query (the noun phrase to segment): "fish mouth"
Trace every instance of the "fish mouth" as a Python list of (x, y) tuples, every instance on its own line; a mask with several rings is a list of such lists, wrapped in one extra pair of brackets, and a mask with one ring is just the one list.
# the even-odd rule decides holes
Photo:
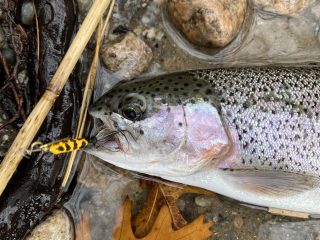
[(90, 142), (92, 143), (93, 147), (97, 149), (98, 150), (102, 150), (112, 152), (117, 152), (121, 151), (125, 152), (128, 150), (129, 146), (128, 133), (131, 137), (132, 136), (129, 131), (125, 130), (113, 130), (104, 126), (98, 130), (96, 134), (92, 137)]

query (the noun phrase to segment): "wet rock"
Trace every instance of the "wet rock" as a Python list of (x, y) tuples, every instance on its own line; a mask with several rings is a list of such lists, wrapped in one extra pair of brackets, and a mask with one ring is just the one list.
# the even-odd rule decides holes
[(201, 196), (197, 196), (195, 199), (195, 202), (197, 206), (202, 207), (208, 207), (212, 205), (212, 202), (210, 198), (206, 196), (200, 195)]
[(13, 51), (14, 50), (8, 47), (5, 47), (2, 51), (2, 53), (7, 62), (7, 64), (13, 66), (15, 64), (16, 60), (15, 52)]
[(222, 0), (218, 1), (212, 0), (173, 0), (168, 2), (168, 14), (178, 29), (180, 29), (190, 42), (203, 47), (224, 47), (234, 39), (241, 29), (245, 16), (247, 4), (246, 0), (240, 0), (236, 1), (230, 0)]
[(302, 222), (288, 222), (284, 223), (268, 222), (260, 226), (258, 236), (258, 240), (299, 240), (304, 239), (309, 240), (320, 239), (320, 221), (304, 221)]
[(246, 59), (266, 59), (264, 58), (273, 59), (280, 59), (286, 57), (291, 54), (298, 54), (301, 47), (300, 43), (289, 27), (288, 19), (284, 18), (273, 18), (266, 21), (259, 17), (257, 17), (256, 21), (258, 26), (255, 30), (248, 34), (247, 39), (251, 40), (239, 51), (238, 55)]
[[(17, 130), (12, 127), (9, 124), (7, 127), (0, 129), (0, 157), (4, 157), (8, 148), (9, 148), (17, 133)], [(10, 120), (9, 117), (6, 112), (2, 109), (1, 104), (0, 107), (0, 126), (3, 124), (7, 123)]]
[(255, 4), (264, 11), (270, 12), (283, 15), (290, 15), (302, 10), (308, 6), (310, 2), (310, 0), (261, 0), (255, 0)]
[(42, 239), (51, 240), (73, 240), (74, 238), (74, 232), (73, 225), (65, 211), (60, 209), (61, 210), (56, 210), (47, 218), (41, 223), (34, 228), (34, 229), (26, 239), (27, 240), (44, 240)]
[(134, 206), (143, 206), (143, 203), (136, 204), (135, 201), (137, 201), (136, 196), (143, 192), (141, 189), (137, 180), (132, 180), (122, 175), (110, 168), (111, 166), (98, 159), (89, 156), (86, 157), (77, 185), (69, 201), (64, 205), (72, 215), (72, 216), (76, 223), (84, 211), (89, 214), (90, 221), (90, 231), (91, 239), (101, 239), (105, 240), (112, 239), (112, 233), (116, 218), (116, 212), (122, 204), (125, 197), (128, 195), (133, 198), (133, 211), (135, 211)]
[(26, 25), (30, 25), (34, 22), (33, 21), (35, 15), (35, 12), (33, 4), (30, 0), (30, 2), (28, 1), (23, 3), (21, 9), (21, 22)]
[(103, 61), (109, 70), (115, 73), (118, 77), (122, 79), (129, 80), (139, 75), (148, 68), (151, 62), (153, 55), (151, 48), (133, 33), (127, 33), (122, 41), (111, 46), (107, 48), (103, 51), (102, 56)]
[(291, 34), (297, 37), (297, 39), (302, 43), (310, 45), (308, 46), (312, 45), (312, 41), (314, 41), (314, 37), (313, 37), (315, 32), (318, 27), (316, 23), (310, 20), (309, 20), (302, 18), (297, 18), (291, 17), (289, 20), (289, 27)]

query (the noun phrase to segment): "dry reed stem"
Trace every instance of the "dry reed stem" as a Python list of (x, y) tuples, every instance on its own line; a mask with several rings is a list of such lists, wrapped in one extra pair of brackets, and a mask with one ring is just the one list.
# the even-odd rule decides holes
[(0, 195), (1, 195), (25, 154), (25, 150), (29, 147), (56, 99), (59, 95), (78, 60), (96, 28), (103, 14), (109, 5), (111, 0), (96, 0), (93, 4), (69, 48), (47, 88), (47, 89), (35, 107), (28, 117), (15, 139), (2, 162), (0, 166)]
[(35, 12), (35, 16), (36, 30), (37, 47), (37, 59), (39, 62), (40, 56), (40, 39), (39, 24), (37, 11), (33, 0), (33, 7)]
[[(112, 0), (110, 7), (103, 26), (101, 22), (100, 23), (98, 29), (97, 35), (95, 52), (86, 82), (86, 84), (83, 96), (78, 125), (76, 136), (76, 138), (82, 138), (86, 121), (88, 110), (94, 88), (97, 72), (97, 68), (99, 57), (100, 49), (104, 33), (108, 29), (109, 23), (114, 6), (116, 0)], [(64, 178), (61, 185), (61, 189), (63, 190), (67, 183), (72, 170), (73, 165), (77, 152), (78, 151), (72, 151), (65, 174)]]

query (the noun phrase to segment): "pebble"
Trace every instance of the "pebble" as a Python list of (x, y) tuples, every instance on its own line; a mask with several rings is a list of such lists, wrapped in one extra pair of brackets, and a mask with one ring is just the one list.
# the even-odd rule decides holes
[(184, 211), (184, 210), (186, 206), (186, 202), (182, 199), (180, 199), (182, 198), (178, 199), (177, 203), (177, 207), (178, 207), (180, 211)]
[(17, 79), (22, 86), (27, 86), (29, 81), (28, 73), (26, 69), (23, 70), (17, 74)]
[(26, 25), (30, 25), (34, 22), (33, 21), (35, 14), (33, 3), (31, 1), (27, 1), (22, 4), (21, 11), (21, 22)]
[(208, 207), (212, 205), (212, 202), (210, 198), (206, 196), (202, 195), (198, 196), (195, 199), (195, 204), (200, 207)]
[(222, 214), (218, 213), (207, 213), (205, 216), (205, 221), (212, 221), (216, 223), (221, 223), (225, 220)]
[(190, 42), (203, 47), (223, 47), (230, 43), (237, 35), (242, 27), (247, 7), (247, 0), (222, 0), (218, 1), (214, 0), (188, 0), (190, 1), (182, 0), (173, 0), (168, 2), (167, 7), (168, 13), (174, 24), (186, 37)]
[(309, 6), (310, 0), (260, 0), (255, 0), (255, 4), (261, 9), (264, 11), (282, 15), (291, 15), (300, 11), (304, 9), (308, 6)]
[(15, 52), (10, 48), (8, 47), (4, 47), (6, 48), (2, 49), (2, 53), (6, 60), (8, 64), (9, 65), (13, 66), (15, 64), (16, 60)]
[(244, 224), (244, 220), (243, 219), (240, 215), (236, 214), (238, 215), (235, 215), (234, 219), (234, 223), (233, 221), (235, 227), (239, 229), (242, 228), (243, 224)]
[(129, 80), (135, 78), (147, 69), (152, 61), (153, 55), (151, 48), (143, 41), (132, 32), (128, 32), (123, 39), (123, 40), (118, 43), (114, 44), (110, 47), (106, 48), (102, 53), (102, 57), (103, 61), (107, 68), (113, 72), (120, 78), (125, 80)]
[(73, 224), (68, 216), (64, 210), (60, 209), (58, 210), (54, 210), (53, 213), (42, 222), (33, 229), (29, 236), (27, 236), (26, 240), (44, 240), (42, 239), (51, 240), (73, 240), (74, 238), (74, 231)]
[(155, 39), (156, 35), (156, 30), (153, 26), (152, 28), (148, 29), (143, 32), (143, 36), (144, 36), (149, 39), (151, 40)]

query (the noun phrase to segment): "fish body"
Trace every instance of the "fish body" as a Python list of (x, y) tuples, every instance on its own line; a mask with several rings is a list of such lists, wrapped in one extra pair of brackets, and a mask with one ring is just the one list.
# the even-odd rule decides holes
[(165, 179), (204, 188), (241, 201), (256, 205), (305, 212), (312, 214), (320, 214), (320, 168), (320, 69), (309, 67), (253, 67), (251, 68), (231, 68), (193, 71), (177, 73), (119, 84), (96, 102), (91, 110), (91, 115), (102, 120), (106, 129), (127, 131), (126, 137), (118, 136), (117, 141), (109, 141), (106, 145), (116, 147), (117, 151), (110, 151), (110, 148), (90, 148), (88, 152), (104, 160), (123, 168), (161, 177)]

